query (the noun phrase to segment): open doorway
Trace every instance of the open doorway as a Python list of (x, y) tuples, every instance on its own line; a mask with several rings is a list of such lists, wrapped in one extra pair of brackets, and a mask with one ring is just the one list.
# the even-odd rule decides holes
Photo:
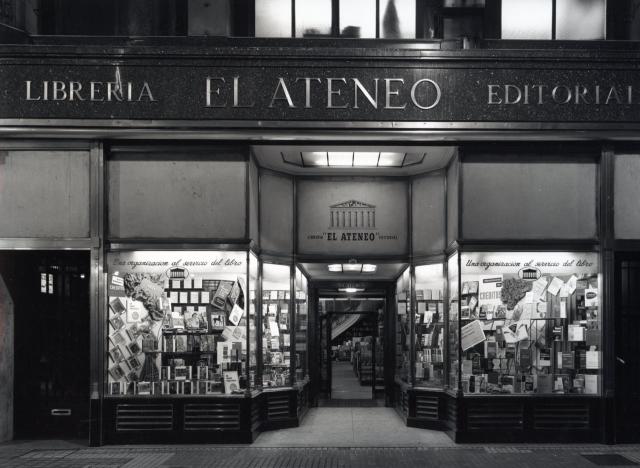
[[(386, 304), (385, 298), (355, 297), (320, 297), (318, 305), (322, 322), (322, 338), (324, 377), (325, 399), (323, 403), (329, 406), (368, 406), (377, 404), (376, 398), (384, 395), (384, 356), (385, 350), (384, 327)], [(380, 405), (384, 404), (381, 399)]]
[(90, 308), (89, 289), (89, 253), (84, 251), (1, 251), (0, 256), (0, 270), (2, 294), (1, 320), (4, 328), (2, 375), (14, 375), (10, 382), (2, 388), (4, 401), (9, 401), (5, 421), (14, 420), (7, 429), (6, 438), (22, 439), (47, 438), (89, 439), (89, 359), (90, 341), (89, 312)]

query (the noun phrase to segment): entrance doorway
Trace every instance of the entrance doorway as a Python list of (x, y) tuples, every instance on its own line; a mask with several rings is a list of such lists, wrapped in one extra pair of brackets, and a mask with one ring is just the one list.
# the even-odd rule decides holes
[(384, 375), (386, 298), (350, 296), (352, 297), (319, 297), (318, 307), (322, 330), (321, 347), (324, 398), (323, 405), (330, 406), (377, 406), (376, 397), (384, 397)]
[(2, 308), (3, 322), (11, 319), (13, 323), (12, 348), (5, 351), (13, 355), (13, 435), (14, 439), (45, 438), (63, 438), (86, 439), (89, 433), (89, 358), (90, 342), (89, 312), (90, 308), (89, 291), (89, 252), (77, 251), (2, 251), (0, 255), (0, 271), (4, 284), (2, 297), (8, 298)]
[(616, 328), (615, 334), (616, 338), (616, 409), (617, 419), (616, 436), (617, 442), (640, 442), (640, 387), (637, 382), (640, 374), (640, 340), (638, 340), (638, 331), (640, 327), (640, 254), (634, 254), (623, 254), (616, 258), (615, 274)]

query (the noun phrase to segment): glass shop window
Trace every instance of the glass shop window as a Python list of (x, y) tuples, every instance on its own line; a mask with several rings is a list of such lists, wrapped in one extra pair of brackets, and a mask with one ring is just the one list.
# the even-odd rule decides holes
[[(159, 398), (187, 395), (243, 394), (254, 387), (256, 364), (254, 348), (256, 339), (255, 318), (256, 258), (243, 251), (122, 251), (107, 254), (108, 274), (108, 307), (104, 314), (107, 329), (105, 365), (108, 376), (106, 393), (111, 397), (149, 397)], [(249, 288), (247, 292), (247, 277), (249, 272)], [(247, 357), (248, 346), (252, 349)], [(249, 258), (253, 264), (248, 268)]]
[(606, 6), (606, 0), (502, 0), (501, 18), (502, 32), (501, 39), (546, 40), (556, 39), (561, 40), (605, 40)]
[[(598, 254), (586, 252), (462, 252), (461, 259), (459, 302), (459, 322), (454, 320), (455, 314), (450, 310), (450, 326), (459, 326), (460, 374), (462, 391), (467, 394), (599, 394), (602, 365), (600, 283)], [(453, 360), (452, 367), (457, 365), (459, 361)]]

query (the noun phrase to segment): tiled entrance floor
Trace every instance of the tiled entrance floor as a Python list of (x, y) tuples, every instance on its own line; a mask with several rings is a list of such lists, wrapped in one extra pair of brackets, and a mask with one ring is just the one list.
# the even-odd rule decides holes
[(456, 445), (443, 432), (406, 427), (393, 408), (380, 407), (350, 408), (311, 408), (299, 427), (286, 430), (263, 432), (253, 445), (260, 447), (405, 447), (428, 446), (448, 447)]

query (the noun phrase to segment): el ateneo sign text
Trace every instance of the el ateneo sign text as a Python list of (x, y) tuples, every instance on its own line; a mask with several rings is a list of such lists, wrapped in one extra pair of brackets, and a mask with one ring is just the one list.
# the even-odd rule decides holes
[(371, 67), (367, 68), (331, 67), (224, 67), (76, 65), (21, 65), (9, 64), (0, 68), (0, 119), (98, 119), (298, 121), (314, 121), (517, 122), (640, 122), (640, 77), (634, 71), (521, 69)]

